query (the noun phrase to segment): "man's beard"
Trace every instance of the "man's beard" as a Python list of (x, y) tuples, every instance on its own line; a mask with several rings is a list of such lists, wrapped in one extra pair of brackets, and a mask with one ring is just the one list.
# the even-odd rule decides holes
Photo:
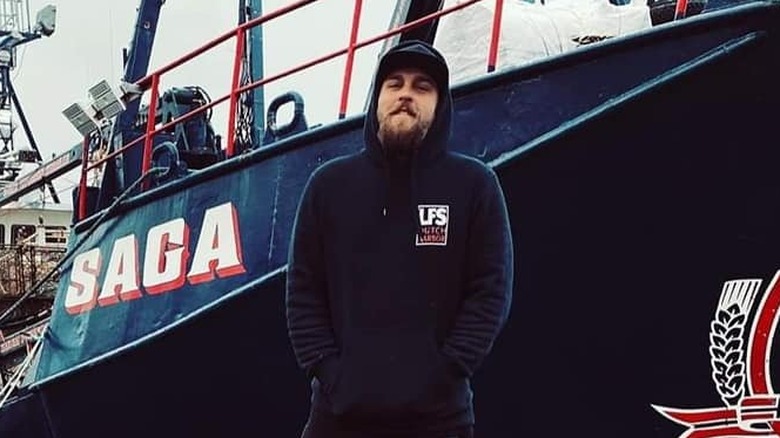
[(421, 145), (430, 127), (430, 123), (426, 123), (420, 120), (416, 120), (412, 125), (405, 129), (399, 128), (391, 122), (392, 114), (379, 121), (379, 126), (377, 136), (385, 152), (391, 154), (401, 152), (401, 153), (418, 149)]

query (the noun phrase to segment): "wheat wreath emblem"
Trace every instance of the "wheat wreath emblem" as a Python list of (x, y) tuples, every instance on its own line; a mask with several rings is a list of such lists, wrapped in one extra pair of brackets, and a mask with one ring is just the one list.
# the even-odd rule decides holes
[(746, 384), (746, 370), (744, 340), (745, 326), (762, 280), (752, 279), (725, 281), (718, 306), (715, 313), (715, 317), (711, 324), (709, 353), (711, 358), (712, 378), (718, 393), (725, 404), (730, 407), (736, 406), (745, 394)]
[(726, 281), (723, 285), (719, 301), (710, 325), (709, 348), (712, 381), (725, 407), (693, 408), (679, 408), (651, 405), (655, 410), (668, 419), (686, 427), (680, 438), (707, 438), (780, 437), (780, 422), (778, 416), (780, 395), (773, 393), (768, 375), (768, 357), (780, 307), (780, 269), (766, 290), (759, 306), (758, 313), (754, 315), (753, 308), (762, 283), (762, 279), (745, 279)]

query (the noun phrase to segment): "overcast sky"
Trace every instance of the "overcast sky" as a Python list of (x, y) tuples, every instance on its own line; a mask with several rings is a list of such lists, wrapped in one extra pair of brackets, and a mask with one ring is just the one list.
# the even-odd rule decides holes
[[(115, 86), (123, 76), (122, 48), (129, 46), (140, 0), (29, 0), (32, 16), (43, 6), (52, 4), (57, 6), (56, 32), (52, 35), (29, 43), (17, 49), (17, 65), (12, 74), (13, 82), (41, 153), (46, 157), (63, 152), (80, 141), (80, 136), (62, 114), (62, 110), (75, 101), (87, 101), (87, 89), (104, 78)], [(272, 74), (343, 47), (348, 42), (353, 0), (320, 0), (296, 12), (295, 19), (270, 23), (264, 29), (266, 74)], [(237, 22), (237, 0), (167, 0), (162, 8), (151, 63), (152, 71), (231, 29)], [(266, 88), (266, 106), (272, 98), (289, 90), (300, 91), (306, 103), (306, 114), (309, 124), (325, 123), (336, 119), (344, 61), (343, 57), (327, 63), (306, 75), (300, 74)], [(204, 57), (163, 78), (162, 89), (173, 86), (200, 85), (215, 99), (227, 93), (231, 75), (232, 57), (235, 41), (231, 39)], [(380, 45), (375, 44), (358, 53), (349, 108), (349, 114), (360, 113)], [(395, 0), (364, 1), (359, 41), (387, 29)], [(290, 0), (266, 0), (263, 7), (266, 14), (294, 1)], [(225, 124), (223, 111), (217, 111), (214, 120), (216, 130), (224, 135)], [(27, 143), (19, 126), (15, 139), (18, 149)]]

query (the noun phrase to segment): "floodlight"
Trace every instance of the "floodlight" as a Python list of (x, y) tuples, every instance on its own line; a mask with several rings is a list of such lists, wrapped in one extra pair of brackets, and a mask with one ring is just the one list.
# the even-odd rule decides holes
[(64, 109), (63, 113), (70, 123), (85, 137), (90, 134), (98, 128), (97, 122), (93, 115), (91, 115), (83, 105), (79, 103), (75, 103)]
[(124, 104), (113, 90), (106, 80), (103, 80), (88, 90), (89, 94), (93, 100), (92, 106), (97, 113), (104, 118), (109, 119), (121, 113), (125, 108)]
[(36, 16), (35, 32), (39, 32), (45, 36), (49, 36), (53, 34), (55, 30), (56, 14), (56, 5), (47, 5), (38, 12)]

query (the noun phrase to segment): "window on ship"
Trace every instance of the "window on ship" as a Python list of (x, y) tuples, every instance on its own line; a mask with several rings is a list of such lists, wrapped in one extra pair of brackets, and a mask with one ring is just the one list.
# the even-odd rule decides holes
[(62, 245), (66, 244), (67, 235), (66, 232), (66, 227), (62, 226), (44, 226), (45, 234), (45, 244), (56, 245)]
[(36, 243), (30, 238), (36, 234), (36, 226), (32, 225), (22, 225), (16, 224), (11, 226), (11, 245), (17, 245), (25, 243)]

